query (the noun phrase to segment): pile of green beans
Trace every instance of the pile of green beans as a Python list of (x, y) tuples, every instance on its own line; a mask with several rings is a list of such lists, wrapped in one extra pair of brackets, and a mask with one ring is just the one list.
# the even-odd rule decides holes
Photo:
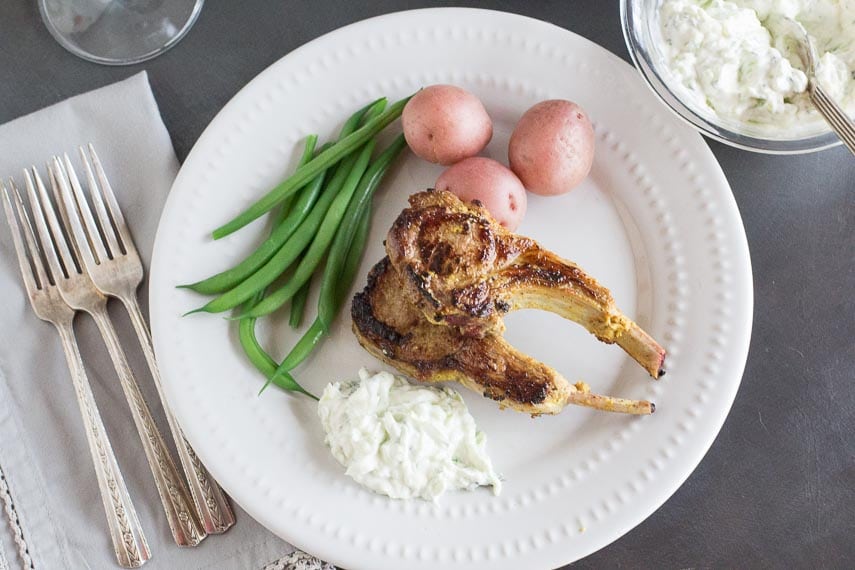
[[(201, 307), (186, 314), (200, 312), (217, 313), (235, 309), (240, 343), (250, 361), (267, 379), (262, 390), (272, 383), (288, 391), (299, 392), (317, 400), (296, 381), (291, 372), (305, 360), (328, 332), (332, 321), (343, 305), (358, 270), (369, 232), (373, 195), (389, 169), (406, 145), (402, 133), (372, 160), (378, 134), (401, 114), (408, 97), (387, 107), (387, 98), (378, 99), (355, 112), (344, 124), (336, 141), (324, 144), (316, 151), (318, 137), (312, 134), (306, 138), (302, 155), (294, 173), (242, 213), (212, 233), (215, 239), (228, 235), (270, 211), (272, 221), (270, 235), (252, 253), (235, 266), (203, 280), (180, 287), (216, 297)], [(256, 333), (257, 319), (271, 313), (290, 301), (289, 325), (296, 329), (301, 325), (315, 272), (321, 277), (317, 317), (281, 363), (277, 363), (259, 342)], [(278, 280), (278, 287), (268, 290)]]
[(289, 196), (296, 192), (316, 176), (358, 149), (373, 138), (392, 122), (400, 116), (410, 97), (397, 102), (382, 113), (368, 121), (353, 132), (342, 138), (334, 145), (297, 169), (293, 175), (278, 185), (243, 212), (213, 232), (213, 238), (219, 239), (233, 233), (266, 213)]

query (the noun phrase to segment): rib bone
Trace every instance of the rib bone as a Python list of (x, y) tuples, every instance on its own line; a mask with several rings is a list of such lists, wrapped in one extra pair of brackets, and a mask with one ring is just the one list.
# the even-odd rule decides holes
[(387, 253), (396, 271), (406, 278), (402, 285), (415, 292), (414, 301), (430, 322), (455, 327), (465, 336), (481, 337), (491, 333), (499, 334), (504, 330), (503, 315), (512, 310), (530, 308), (547, 310), (580, 324), (604, 343), (616, 343), (656, 379), (664, 373), (665, 350), (649, 335), (617, 308), (609, 291), (576, 265), (543, 248), (532, 239), (509, 232), (500, 226), (478, 202), (464, 203), (451, 193), (429, 190), (410, 196), (410, 207), (403, 210), (388, 233), (386, 244)]
[(499, 402), (503, 406), (534, 415), (558, 413), (567, 404), (581, 405), (603, 410), (633, 414), (651, 414), (655, 408), (651, 402), (629, 400), (593, 394), (584, 383), (572, 384), (551, 368), (514, 349), (498, 333), (487, 331), (480, 335), (465, 335), (455, 327), (431, 324), (416, 305), (418, 292), (406, 286), (406, 279), (394, 270), (387, 256), (373, 267), (369, 275), (367, 287), (355, 296), (352, 306), (353, 329), (361, 345), (373, 355), (417, 380), (431, 382), (457, 381), (469, 388)]

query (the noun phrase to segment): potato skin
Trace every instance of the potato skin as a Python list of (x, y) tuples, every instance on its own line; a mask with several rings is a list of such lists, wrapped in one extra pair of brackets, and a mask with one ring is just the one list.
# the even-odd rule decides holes
[(435, 188), (453, 193), (464, 201), (478, 200), (502, 226), (512, 231), (518, 227), (524, 217), (527, 206), (527, 196), (523, 184), (512, 171), (497, 161), (483, 157), (472, 157), (463, 160), (445, 170), (436, 181)]
[(585, 111), (576, 103), (565, 100), (547, 100), (534, 105), (521, 117), (510, 138), (508, 154), (510, 166), (530, 192), (542, 195), (556, 195), (566, 193), (578, 185), (589, 173), (593, 162), (595, 138), (592, 124)]
[(432, 85), (421, 90), (412, 97), (405, 107), (402, 114), (402, 126), (407, 143), (416, 155), (430, 162), (445, 165), (453, 164), (465, 158), (477, 155), (491, 140), (493, 132), (492, 121), (480, 100), (473, 94), (461, 88), (451, 85)]

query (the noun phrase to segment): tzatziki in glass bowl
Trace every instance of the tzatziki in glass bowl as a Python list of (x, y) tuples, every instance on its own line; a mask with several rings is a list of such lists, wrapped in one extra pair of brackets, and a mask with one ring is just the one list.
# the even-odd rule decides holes
[(676, 114), (707, 136), (733, 146), (753, 151), (780, 154), (813, 152), (841, 144), (839, 140), (812, 105), (807, 94), (807, 81), (797, 46), (784, 31), (783, 18), (795, 19), (807, 29), (818, 57), (817, 80), (850, 116), (855, 115), (855, 0), (621, 0), (621, 13), (623, 32), (633, 61), (650, 87)]

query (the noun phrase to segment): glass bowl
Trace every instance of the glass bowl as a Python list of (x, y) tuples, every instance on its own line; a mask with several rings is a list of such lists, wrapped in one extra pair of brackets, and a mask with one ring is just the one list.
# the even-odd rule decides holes
[(671, 74), (665, 63), (660, 47), (663, 43), (659, 23), (659, 6), (662, 0), (621, 0), (621, 20), (624, 37), (630, 54), (635, 65), (648, 85), (665, 104), (678, 116), (706, 136), (735, 147), (756, 152), (775, 154), (795, 154), (813, 152), (839, 145), (842, 141), (822, 122), (808, 125), (797, 133), (771, 134), (758, 127), (717, 116), (711, 109), (701, 108), (692, 102), (685, 89)]

